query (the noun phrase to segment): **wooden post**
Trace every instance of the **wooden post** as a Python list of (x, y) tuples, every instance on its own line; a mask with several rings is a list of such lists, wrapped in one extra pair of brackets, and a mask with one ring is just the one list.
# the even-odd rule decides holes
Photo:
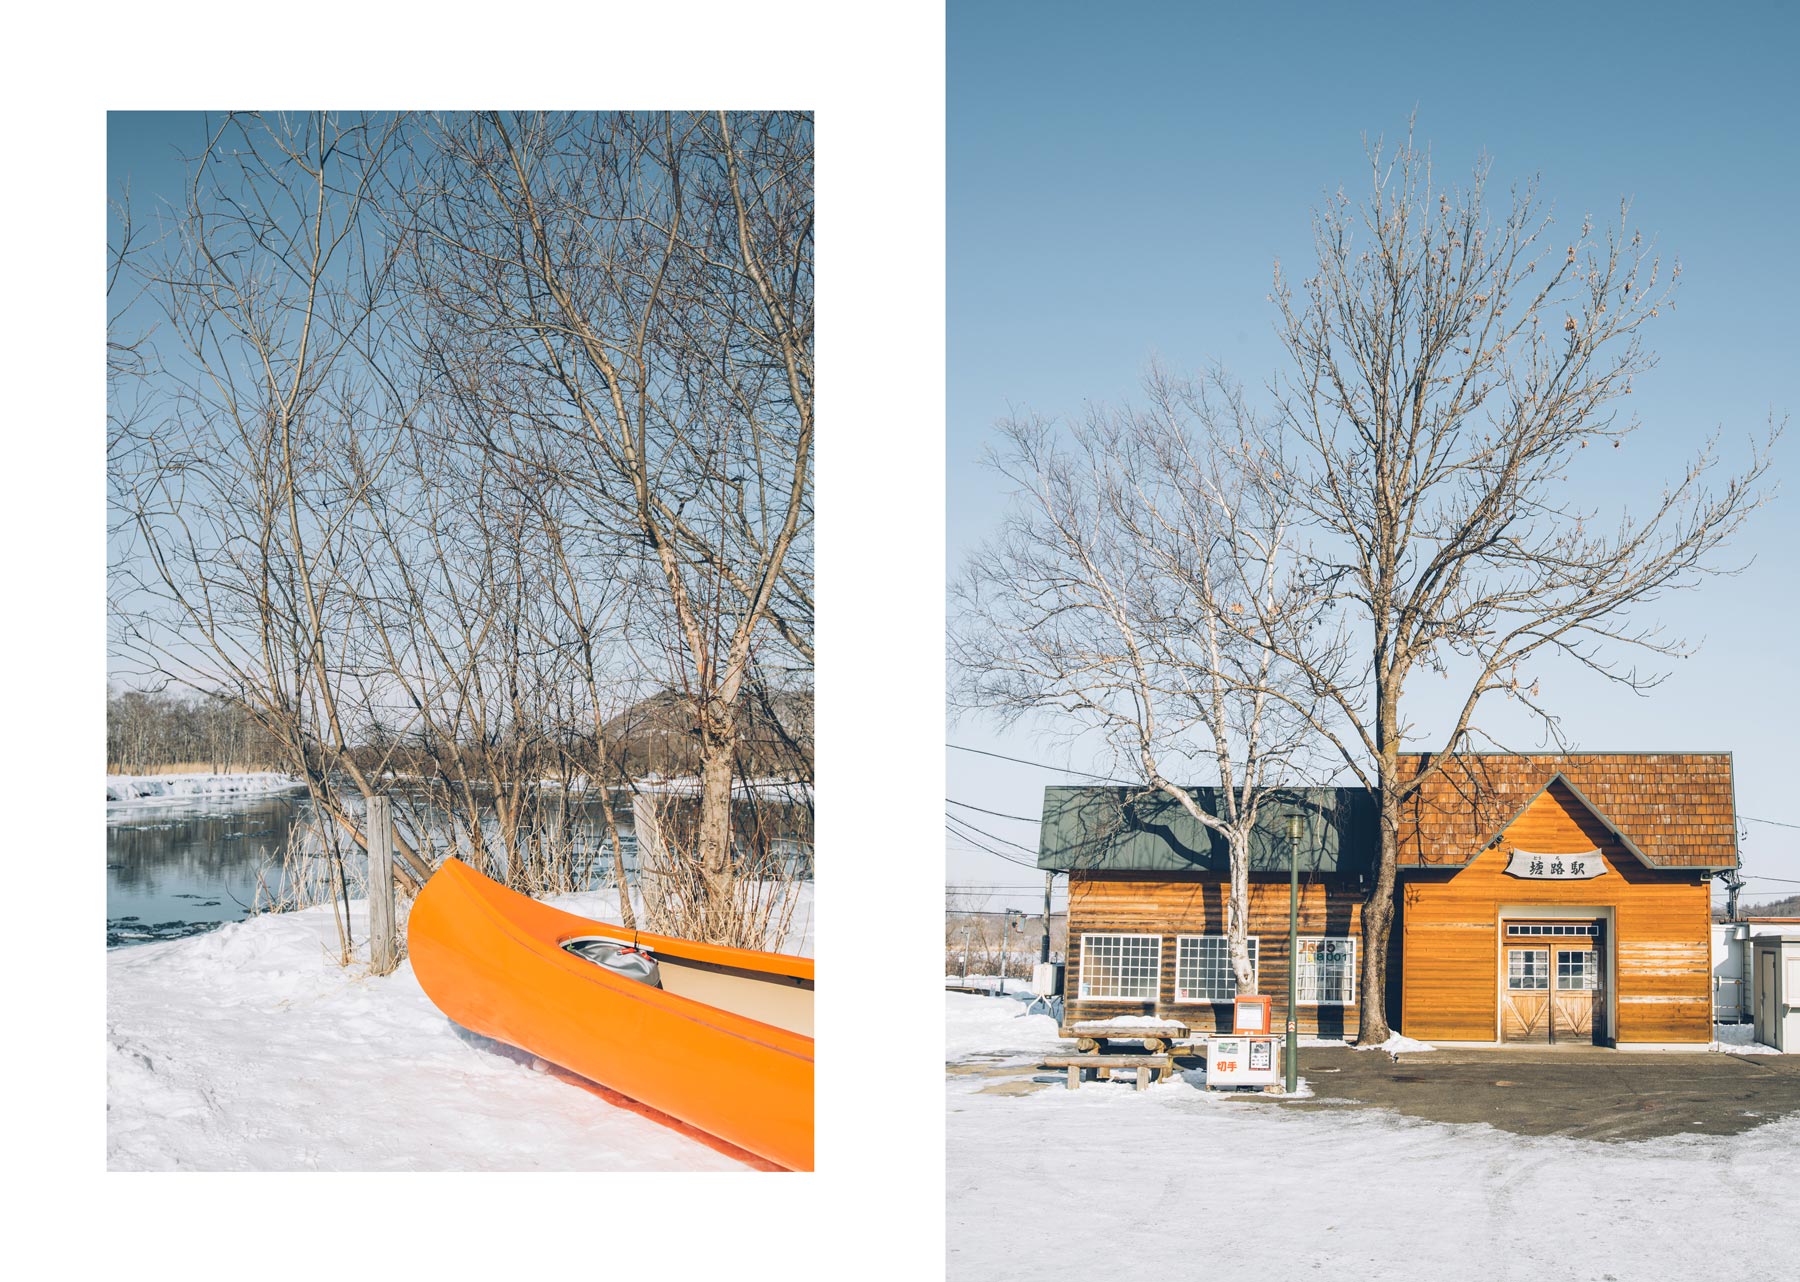
[(395, 905), (391, 800), (383, 796), (369, 798), (367, 823), (369, 930), (371, 972), (378, 975), (390, 974), (398, 965), (398, 950), (395, 925)]

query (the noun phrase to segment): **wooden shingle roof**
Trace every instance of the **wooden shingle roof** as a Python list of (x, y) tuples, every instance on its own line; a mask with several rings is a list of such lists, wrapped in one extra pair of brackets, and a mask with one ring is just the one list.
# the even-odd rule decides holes
[[(1460, 754), (1449, 759), (1402, 808), (1398, 856), (1400, 867), (1462, 867), (1487, 848), (1524, 808), (1558, 776), (1648, 867), (1729, 868), (1737, 866), (1734, 794), (1730, 753)], [(1429, 754), (1404, 754), (1399, 760), (1403, 778), (1418, 775), (1432, 759)]]

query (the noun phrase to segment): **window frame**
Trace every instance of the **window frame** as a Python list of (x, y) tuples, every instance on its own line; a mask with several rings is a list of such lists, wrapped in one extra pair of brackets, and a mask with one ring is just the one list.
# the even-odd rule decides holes
[[(1549, 993), (1554, 987), (1555, 950), (1539, 940), (1529, 945), (1508, 945), (1506, 960), (1506, 990), (1510, 993)], [(1529, 966), (1520, 966), (1515, 974), (1514, 959), (1522, 957), (1534, 957), (1540, 959), (1535, 969)], [(1544, 981), (1540, 983), (1514, 983), (1515, 979), (1524, 980), (1534, 979)]]
[[(1161, 972), (1163, 937), (1159, 934), (1128, 932), (1085, 932), (1081, 935), (1080, 960), (1077, 976), (1077, 1001), (1160, 1004), (1161, 1000)], [(1087, 976), (1091, 940), (1149, 940), (1154, 942), (1155, 950), (1151, 972), (1153, 989), (1149, 996), (1104, 994), (1092, 994)], [(1123, 963), (1124, 955), (1122, 949), (1120, 959)]]
[(1342, 999), (1316, 1000), (1318, 974), (1316, 964), (1313, 969), (1315, 999), (1310, 1000), (1306, 997), (1299, 955), (1289, 958), (1289, 965), (1295, 968), (1296, 1007), (1329, 1007), (1348, 1008), (1356, 1005), (1359, 982), (1358, 966), (1359, 940), (1353, 935), (1340, 936), (1300, 935), (1297, 942), (1302, 946), (1309, 942), (1323, 943), (1334, 940), (1348, 945), (1348, 960), (1346, 970), (1349, 978), (1348, 995)]
[[(1176, 936), (1176, 960), (1173, 1005), (1228, 1005), (1239, 995), (1234, 991), (1222, 997), (1185, 996), (1182, 984), (1182, 946), (1189, 941), (1219, 941), (1226, 944), (1225, 957), (1226, 974), (1231, 976), (1228, 941), (1229, 936), (1214, 934), (1185, 934)], [(1259, 935), (1247, 935), (1247, 941), (1253, 973), (1252, 994), (1260, 993), (1260, 958)], [(1235, 975), (1228, 980), (1235, 990)]]
[[(1597, 949), (1567, 949), (1559, 948), (1554, 950), (1552, 969), (1553, 990), (1560, 993), (1596, 993), (1599, 989), (1600, 958)], [(1585, 959), (1578, 970), (1565, 970), (1565, 957)], [(1562, 982), (1568, 978), (1580, 978), (1587, 982), (1575, 985), (1566, 985)]]

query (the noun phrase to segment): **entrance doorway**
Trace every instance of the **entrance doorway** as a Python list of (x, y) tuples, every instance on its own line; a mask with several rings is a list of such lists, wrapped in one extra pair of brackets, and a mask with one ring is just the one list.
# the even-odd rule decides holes
[(1606, 1038), (1604, 940), (1600, 921), (1510, 921), (1503, 924), (1499, 988), (1501, 1040), (1512, 1044), (1605, 1044)]

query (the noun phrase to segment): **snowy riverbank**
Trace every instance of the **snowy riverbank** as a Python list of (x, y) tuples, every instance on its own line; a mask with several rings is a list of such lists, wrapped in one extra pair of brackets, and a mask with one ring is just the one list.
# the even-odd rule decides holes
[[(194, 938), (107, 953), (108, 1095), (107, 1150), (109, 1169), (300, 1170), (744, 1170), (739, 1161), (677, 1131), (552, 1076), (526, 1056), (461, 1030), (431, 1005), (406, 964), (385, 979), (335, 964), (336, 933), (329, 908), (252, 918)], [(556, 898), (569, 911), (616, 920), (616, 899), (607, 892)], [(800, 908), (792, 947), (811, 951), (810, 893)], [(352, 902), (353, 935), (365, 939), (366, 905)]]
[(106, 775), (108, 808), (204, 801), (231, 800), (290, 792), (303, 787), (303, 780), (273, 771), (218, 774)]

